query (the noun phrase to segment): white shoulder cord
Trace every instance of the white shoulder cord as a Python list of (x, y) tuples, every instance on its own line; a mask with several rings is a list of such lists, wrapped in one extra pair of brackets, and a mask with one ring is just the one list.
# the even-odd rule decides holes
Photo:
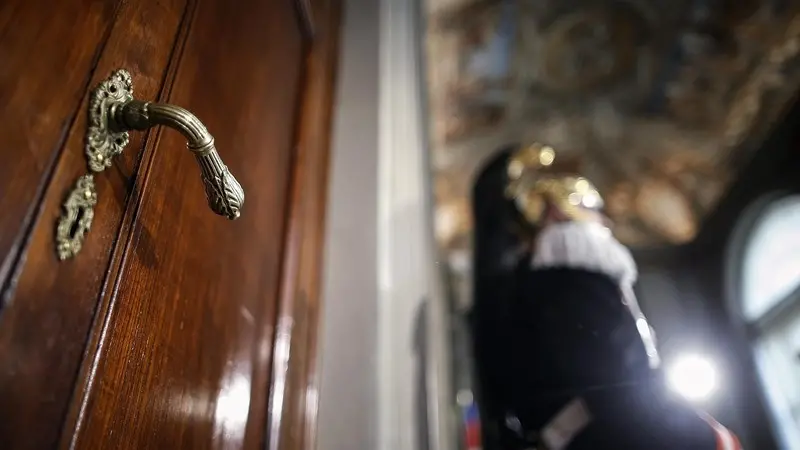
[(540, 232), (535, 244), (532, 266), (536, 268), (555, 267), (563, 267), (578, 268), (605, 274), (616, 280), (621, 284), (633, 285), (637, 277), (637, 267), (629, 250), (615, 239), (608, 228), (598, 223), (592, 222), (564, 222), (549, 225)]
[(540, 232), (534, 247), (532, 262), (532, 268), (564, 267), (582, 269), (607, 275), (618, 282), (623, 300), (636, 320), (636, 324), (650, 358), (650, 365), (655, 368), (659, 363), (655, 342), (655, 336), (644, 317), (633, 289), (638, 273), (637, 266), (629, 250), (616, 239), (608, 228), (596, 222), (563, 222), (550, 225)]

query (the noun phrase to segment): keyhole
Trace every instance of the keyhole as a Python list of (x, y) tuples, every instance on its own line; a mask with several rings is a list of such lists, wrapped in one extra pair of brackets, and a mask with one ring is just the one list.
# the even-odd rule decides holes
[(71, 239), (75, 239), (78, 232), (80, 228), (81, 221), (85, 215), (85, 208), (79, 208), (77, 214), (76, 218), (71, 225), (69, 234)]

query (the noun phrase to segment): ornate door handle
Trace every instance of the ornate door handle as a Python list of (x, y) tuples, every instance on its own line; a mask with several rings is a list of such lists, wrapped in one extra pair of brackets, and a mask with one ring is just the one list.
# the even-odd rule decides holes
[(94, 90), (89, 105), (89, 127), (87, 131), (85, 150), (90, 173), (80, 178), (64, 203), (64, 212), (59, 220), (56, 233), (58, 257), (63, 260), (74, 256), (80, 251), (85, 234), (90, 229), (97, 197), (92, 174), (101, 172), (112, 165), (112, 158), (120, 154), (129, 141), (128, 132), (132, 130), (146, 130), (157, 125), (163, 125), (178, 130), (187, 140), (187, 147), (195, 155), (199, 168), (209, 206), (214, 212), (233, 220), (239, 217), (244, 200), (244, 192), (238, 181), (232, 176), (216, 151), (213, 138), (201, 121), (186, 109), (172, 105), (140, 101), (133, 98), (132, 78), (126, 70), (117, 70)]

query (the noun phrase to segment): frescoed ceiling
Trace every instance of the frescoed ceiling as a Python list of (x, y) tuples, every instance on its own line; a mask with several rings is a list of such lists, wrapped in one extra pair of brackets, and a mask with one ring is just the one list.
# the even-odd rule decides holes
[(475, 174), (486, 160), (505, 144), (527, 145), (536, 141), (553, 147), (558, 158), (573, 158), (603, 194), (618, 237), (632, 247), (650, 247), (689, 242), (737, 174), (737, 169), (754, 152), (794, 95), (800, 81), (800, 0), (783, 1), (731, 0), (427, 0), (426, 52), (436, 208), (437, 239), (450, 252), (453, 265), (464, 264), (470, 241), (469, 193)]

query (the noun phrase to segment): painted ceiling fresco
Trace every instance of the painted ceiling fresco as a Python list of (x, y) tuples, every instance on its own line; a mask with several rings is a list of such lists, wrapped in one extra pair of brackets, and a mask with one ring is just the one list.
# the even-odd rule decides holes
[(800, 77), (800, 1), (719, 0), (652, 0), (648, 1), (554, 0), (427, 0), (426, 52), (436, 208), (437, 239), (450, 252), (452, 265), (467, 264), (466, 251), (470, 245), (469, 192), (476, 173), (489, 157), (507, 143), (523, 145), (537, 142), (554, 147), (558, 158), (573, 158), (603, 194), (618, 237), (632, 247), (652, 247), (689, 242), (736, 175), (738, 168), (751, 156), (794, 96)]

